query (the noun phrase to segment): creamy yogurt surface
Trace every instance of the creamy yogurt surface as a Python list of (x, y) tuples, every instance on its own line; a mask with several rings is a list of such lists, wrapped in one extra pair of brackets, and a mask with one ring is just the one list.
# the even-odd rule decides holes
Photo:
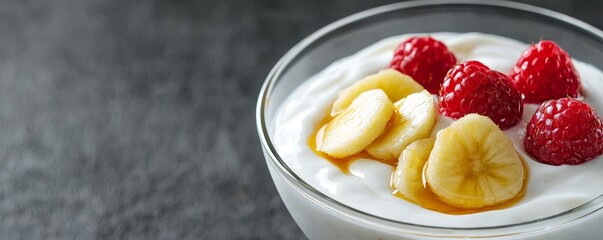
[[(390, 219), (409, 223), (445, 227), (481, 227), (505, 225), (534, 220), (554, 215), (581, 205), (603, 194), (603, 155), (586, 163), (575, 166), (552, 166), (536, 162), (524, 151), (523, 142), (525, 127), (539, 105), (525, 104), (523, 117), (518, 125), (504, 131), (525, 161), (529, 173), (525, 195), (521, 201), (507, 208), (464, 215), (451, 215), (429, 210), (392, 195), (393, 190), (390, 186), (390, 176), (394, 169), (390, 166), (373, 160), (358, 159), (349, 166), (350, 173), (346, 174), (330, 162), (314, 153), (308, 146), (307, 141), (320, 121), (328, 112), (339, 92), (362, 78), (387, 67), (398, 44), (412, 35), (402, 35), (384, 39), (346, 58), (337, 61), (299, 86), (280, 107), (277, 113), (273, 135), (273, 142), (282, 158), (295, 173), (319, 191), (344, 204), (364, 212)], [(520, 55), (529, 45), (509, 38), (479, 33), (431, 33), (430, 36), (445, 43), (456, 56), (458, 61), (477, 60), (494, 70), (508, 74)], [(591, 65), (574, 60), (574, 64), (581, 77), (582, 89), (582, 99), (591, 105), (601, 117), (603, 110), (603, 72)], [(454, 120), (438, 114), (438, 119), (431, 136), (436, 136), (438, 131), (448, 126)], [(434, 95), (435, 105), (438, 99)]]

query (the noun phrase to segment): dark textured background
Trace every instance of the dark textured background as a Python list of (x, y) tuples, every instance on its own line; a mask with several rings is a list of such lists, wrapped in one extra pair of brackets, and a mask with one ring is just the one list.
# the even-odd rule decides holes
[[(173, 1), (63, 0), (0, 1), (0, 239), (305, 239), (286, 211), (268, 175), (255, 130), (254, 107), (261, 83), (272, 65), (291, 47), (305, 36), (330, 22), (358, 11), (394, 1), (329, 1), (325, 0), (289, 1), (266, 0), (258, 1), (209, 1), (177, 0)], [(569, 14), (601, 28), (603, 4), (596, 1), (553, 1), (541, 0), (530, 3)]]

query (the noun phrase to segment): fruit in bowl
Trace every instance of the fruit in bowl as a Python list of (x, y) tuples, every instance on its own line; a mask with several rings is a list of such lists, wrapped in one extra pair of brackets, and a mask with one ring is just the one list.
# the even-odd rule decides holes
[[(446, 237), (463, 236), (489, 237), (496, 236), (534, 236), (540, 238), (596, 233), (597, 229), (588, 227), (601, 223), (602, 216), (596, 210), (603, 180), (597, 178), (597, 169), (603, 169), (599, 156), (576, 166), (554, 166), (537, 161), (524, 146), (526, 128), (538, 105), (523, 101), (527, 93), (520, 91), (512, 75), (513, 67), (530, 45), (505, 37), (512, 27), (505, 22), (500, 34), (433, 32), (426, 34), (403, 34), (376, 41), (373, 45), (352, 48), (362, 50), (343, 59), (335, 60), (322, 71), (309, 71), (295, 90), (286, 84), (267, 84), (274, 94), (279, 88), (288, 90), (259, 102), (261, 108), (274, 114), (269, 121), (261, 119), (262, 123), (270, 122), (271, 126), (259, 132), (270, 137), (267, 152), (269, 168), (281, 195), (295, 219), (310, 238), (327, 239), (344, 236), (349, 239), (360, 238), (420, 238), (424, 236)], [(414, 79), (411, 72), (400, 72), (391, 64), (399, 46), (410, 39), (427, 37), (435, 41), (440, 41), (457, 60), (446, 73), (437, 94), (431, 94), (426, 83)], [(601, 86), (599, 68), (572, 59), (581, 86)], [(293, 64), (274, 72), (279, 80), (286, 81), (297, 78), (293, 74), (311, 66), (310, 62), (283, 60), (281, 64)], [(593, 109), (601, 109), (600, 88), (582, 88), (579, 97)], [(574, 221), (589, 213), (588, 221), (561, 233), (561, 224)], [(308, 55), (326, 53), (324, 49), (297, 52)], [(547, 223), (548, 230), (534, 233)], [(270, 107), (270, 101), (277, 101), (279, 107)], [(385, 80), (385, 75), (398, 79), (394, 81)], [(576, 183), (591, 180), (589, 185)]]

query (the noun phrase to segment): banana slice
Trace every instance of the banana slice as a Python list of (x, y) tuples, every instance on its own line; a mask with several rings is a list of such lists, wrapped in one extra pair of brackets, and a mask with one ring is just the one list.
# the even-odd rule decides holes
[(474, 209), (498, 204), (514, 198), (523, 187), (525, 175), (524, 166), (511, 141), (488, 117), (475, 114), (469, 114), (454, 122), (448, 127), (440, 131), (428, 160), (425, 174), (426, 180), (433, 193), (449, 205), (465, 209)]
[(367, 147), (366, 152), (372, 156), (385, 161), (394, 161), (398, 159), (401, 153), (407, 145), (418, 139), (425, 138), (429, 136), (436, 121), (436, 111), (432, 95), (426, 90), (412, 94), (405, 98), (400, 100), (394, 104), (396, 111), (394, 116), (395, 120), (388, 129), (388, 131), (377, 139), (371, 145)]
[(325, 128), (321, 141), (317, 141), (318, 145), (318, 150), (336, 158), (343, 158), (360, 152), (367, 146), (383, 133), (393, 114), (393, 105), (383, 90), (379, 89), (374, 89), (362, 93), (342, 112), (330, 121)]
[(423, 181), (423, 172), (424, 166), (428, 159), (436, 138), (426, 138), (424, 139), (420, 139), (408, 145), (402, 153), (399, 160), (397, 167), (392, 176), (393, 185), (398, 189), (398, 192), (408, 199), (419, 204), (425, 199), (430, 199), (428, 190), (425, 187)]
[(331, 114), (331, 116), (335, 116), (348, 106), (360, 94), (365, 91), (373, 89), (382, 89), (393, 103), (413, 93), (418, 92), (424, 89), (420, 84), (415, 81), (409, 76), (392, 69), (386, 69), (374, 74), (366, 77), (354, 83), (354, 84), (340, 92), (338, 97), (333, 104)]

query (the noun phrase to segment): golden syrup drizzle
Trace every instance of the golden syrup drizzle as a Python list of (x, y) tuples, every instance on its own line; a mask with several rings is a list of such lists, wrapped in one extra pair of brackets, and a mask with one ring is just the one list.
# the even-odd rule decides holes
[[(499, 210), (511, 207), (523, 199), (526, 190), (528, 178), (528, 169), (522, 156), (518, 154), (524, 167), (524, 182), (522, 188), (518, 194), (513, 198), (504, 202), (491, 206), (475, 209), (464, 209), (448, 205), (439, 199), (431, 190), (426, 183), (419, 197), (414, 201), (398, 193), (392, 181), (389, 182), (392, 189), (392, 194), (397, 197), (430, 210), (452, 215), (460, 215), (476, 213), (494, 210)], [(356, 159), (369, 159), (387, 164), (395, 168), (398, 163), (396, 159), (388, 160), (383, 160), (372, 157), (364, 151), (345, 158), (335, 158), (317, 150), (317, 136), (321, 136), (326, 126), (333, 118), (327, 113), (324, 118), (318, 123), (310, 137), (308, 138), (307, 143), (311, 150), (317, 155), (327, 160), (337, 167), (345, 174), (350, 175), (349, 167)], [(395, 121), (395, 117), (392, 117), (386, 128), (386, 133)], [(394, 113), (393, 116), (399, 115)]]

